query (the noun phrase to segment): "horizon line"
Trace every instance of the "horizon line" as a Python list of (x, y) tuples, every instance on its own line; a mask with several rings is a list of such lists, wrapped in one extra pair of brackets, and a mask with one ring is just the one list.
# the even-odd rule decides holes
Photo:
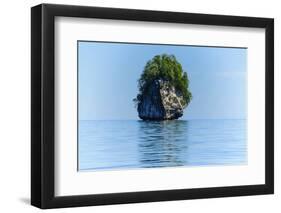
[[(193, 118), (191, 119), (173, 119), (176, 120), (180, 121), (197, 120), (247, 120), (247, 118)], [(141, 119), (78, 119), (78, 121), (144, 121)], [(167, 121), (169, 121), (168, 119)]]

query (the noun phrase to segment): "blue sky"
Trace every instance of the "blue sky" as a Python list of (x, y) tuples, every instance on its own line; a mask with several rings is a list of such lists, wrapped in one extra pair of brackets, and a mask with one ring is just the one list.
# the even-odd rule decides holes
[(193, 96), (192, 100), (186, 109), (181, 119), (245, 119), (247, 115), (247, 49), (239, 48), (230, 48), (187, 46), (161, 45), (134, 44), (118, 43), (87, 42), (81, 40), (78, 44), (78, 52), (79, 110), (79, 120), (134, 120), (139, 119), (136, 109), (132, 100), (138, 94), (137, 81), (140, 76), (147, 61), (159, 54), (173, 54), (182, 65), (183, 69), (187, 72), (190, 82), (190, 90)]

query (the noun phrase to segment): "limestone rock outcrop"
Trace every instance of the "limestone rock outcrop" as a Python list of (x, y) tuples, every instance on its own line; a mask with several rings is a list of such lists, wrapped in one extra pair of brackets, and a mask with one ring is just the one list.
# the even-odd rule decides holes
[(137, 108), (139, 117), (144, 120), (172, 120), (180, 118), (183, 114), (183, 111), (186, 106), (182, 95), (177, 91), (176, 91), (175, 87), (170, 85), (169, 82), (161, 79), (155, 79), (150, 85), (147, 89), (146, 93), (142, 95), (138, 103)]

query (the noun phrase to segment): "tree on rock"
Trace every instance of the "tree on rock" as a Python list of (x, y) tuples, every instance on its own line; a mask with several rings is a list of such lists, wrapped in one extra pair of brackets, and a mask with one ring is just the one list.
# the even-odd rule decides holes
[(140, 77), (138, 81), (139, 93), (134, 100), (137, 106), (138, 111), (140, 119), (149, 120), (166, 120), (177, 119), (183, 115), (183, 109), (190, 103), (192, 96), (191, 92), (189, 90), (189, 80), (186, 72), (184, 72), (180, 63), (176, 59), (174, 55), (163, 54), (154, 56), (153, 59), (148, 61), (144, 68), (143, 72)]

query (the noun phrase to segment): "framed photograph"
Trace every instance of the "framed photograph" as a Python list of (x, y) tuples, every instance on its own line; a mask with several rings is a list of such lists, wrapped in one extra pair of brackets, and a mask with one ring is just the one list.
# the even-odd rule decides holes
[(51, 208), (144, 202), (266, 194), (272, 194), (274, 189), (274, 21), (270, 18), (245, 17), (141, 10), (119, 9), (95, 7), (43, 4), (31, 8), (31, 58), (32, 120), (31, 159), (31, 204), (40, 208)]

